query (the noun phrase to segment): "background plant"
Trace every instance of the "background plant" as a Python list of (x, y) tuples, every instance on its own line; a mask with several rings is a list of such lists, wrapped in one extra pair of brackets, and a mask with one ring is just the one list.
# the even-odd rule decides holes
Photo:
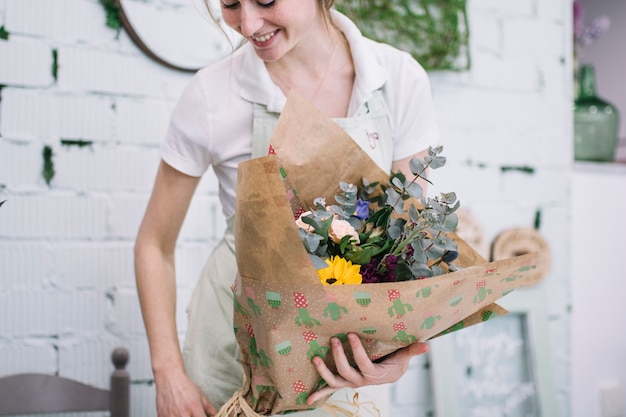
[(461, 70), (470, 68), (470, 60), (468, 48), (469, 30), (466, 8), (466, 0), (343, 0), (337, 3), (337, 9), (355, 21), (365, 36), (390, 44), (409, 53), (427, 70)]

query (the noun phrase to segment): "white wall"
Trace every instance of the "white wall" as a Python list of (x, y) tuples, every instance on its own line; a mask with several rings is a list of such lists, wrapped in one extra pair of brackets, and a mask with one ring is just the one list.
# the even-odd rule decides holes
[[(0, 23), (10, 34), (9, 40), (0, 40), (0, 160), (0, 201), (8, 200), (0, 211), (0, 375), (21, 371), (60, 372), (104, 387), (110, 371), (108, 352), (119, 343), (131, 349), (133, 416), (152, 416), (154, 394), (146, 341), (137, 302), (132, 267), (132, 242), (149, 194), (158, 159), (158, 147), (174, 102), (190, 75), (163, 68), (144, 57), (123, 33), (106, 28), (103, 7), (95, 0), (0, 0)], [(476, 216), (489, 240), (508, 227), (532, 227), (537, 212), (541, 213), (541, 231), (551, 245), (554, 267), (542, 287), (548, 296), (548, 319), (553, 339), (551, 354), (562, 416), (569, 416), (569, 215), (569, 191), (571, 156), (571, 0), (469, 0), (468, 8), (470, 20), (472, 69), (461, 73), (431, 73), (436, 104), (449, 164), (434, 180), (440, 190), (457, 191), (464, 206)], [(179, 324), (182, 337), (186, 328), (183, 310), (201, 266), (225, 225), (218, 207), (214, 177), (209, 173), (194, 203), (179, 244)], [(405, 382), (396, 386), (391, 398), (397, 408), (413, 415), (427, 415), (430, 394), (426, 380), (406, 377), (418, 383), (417, 394)], [(56, 174), (49, 187), (42, 179), (42, 151), (45, 144), (53, 148)], [(60, 139), (80, 139), (94, 142), (83, 148), (61, 146)], [(52, 78), (52, 50), (58, 51), (58, 77)], [(531, 168), (531, 174), (517, 169), (505, 171), (501, 168)]]
[[(572, 417), (626, 417), (626, 334), (622, 322), (626, 314), (626, 305), (621, 297), (626, 291), (626, 277), (621, 260), (624, 255), (623, 237), (626, 233), (626, 223), (622, 217), (626, 209), (626, 165), (608, 164), (578, 163), (574, 172), (572, 184), (572, 343)], [(594, 220), (598, 210), (604, 211), (602, 223), (597, 224)]]

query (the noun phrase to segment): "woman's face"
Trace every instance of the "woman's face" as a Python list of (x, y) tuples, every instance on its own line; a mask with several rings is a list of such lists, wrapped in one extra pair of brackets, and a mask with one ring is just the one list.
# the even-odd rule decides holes
[(324, 18), (318, 0), (222, 0), (222, 15), (225, 23), (250, 41), (254, 47), (258, 56), (265, 62), (274, 62), (300, 47), (305, 48), (307, 44), (315, 46), (315, 37), (324, 35)]

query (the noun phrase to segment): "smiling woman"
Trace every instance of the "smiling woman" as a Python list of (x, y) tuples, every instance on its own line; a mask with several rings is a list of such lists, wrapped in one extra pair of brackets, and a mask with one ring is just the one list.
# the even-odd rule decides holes
[[(160, 64), (172, 69), (188, 72), (194, 72), (210, 63), (214, 62), (230, 53), (240, 39), (225, 27), (218, 28), (208, 15), (202, 2), (150, 0), (115, 0), (123, 27), (137, 47), (149, 57)], [(219, 11), (219, 6), (214, 8)]]

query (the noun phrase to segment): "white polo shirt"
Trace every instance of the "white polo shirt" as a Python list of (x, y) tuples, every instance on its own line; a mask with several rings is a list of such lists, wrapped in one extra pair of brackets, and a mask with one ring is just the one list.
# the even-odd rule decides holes
[[(251, 158), (252, 146), (253, 102), (264, 105), (272, 112), (280, 113), (286, 101), (284, 94), (272, 81), (263, 61), (256, 55), (252, 45), (248, 43), (234, 52), (231, 56), (198, 71), (182, 94), (173, 112), (161, 151), (162, 158), (170, 166), (190, 176), (200, 176), (212, 165), (219, 182), (219, 194), (225, 217), (234, 214), (238, 163)], [(356, 72), (356, 77), (347, 117), (354, 116), (369, 99), (373, 91), (381, 89), (389, 114), (394, 146), (393, 159), (400, 160), (415, 154), (436, 143), (439, 138), (429, 80), (426, 72), (411, 56), (390, 46), (364, 38), (354, 23), (342, 14), (333, 10), (333, 20), (349, 41)]]

